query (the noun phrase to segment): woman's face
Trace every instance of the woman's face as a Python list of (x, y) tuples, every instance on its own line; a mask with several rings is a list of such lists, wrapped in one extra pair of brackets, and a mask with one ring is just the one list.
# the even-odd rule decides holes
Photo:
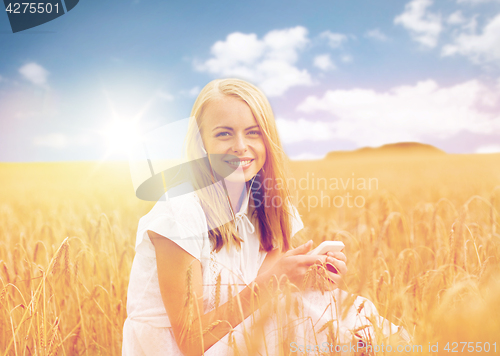
[(263, 166), (266, 160), (266, 150), (261, 131), (249, 107), (243, 100), (229, 96), (223, 96), (209, 102), (204, 109), (202, 120), (202, 138), (212, 166), (217, 173), (230, 181), (239, 182), (247, 182), (255, 176)]

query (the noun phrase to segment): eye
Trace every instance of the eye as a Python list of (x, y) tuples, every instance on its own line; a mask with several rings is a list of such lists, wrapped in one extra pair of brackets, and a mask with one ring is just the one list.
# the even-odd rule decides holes
[(229, 134), (229, 132), (220, 132), (216, 134), (215, 137), (227, 137)]
[(260, 131), (256, 130), (252, 130), (252, 131), (247, 132), (252, 135), (259, 135), (261, 134)]

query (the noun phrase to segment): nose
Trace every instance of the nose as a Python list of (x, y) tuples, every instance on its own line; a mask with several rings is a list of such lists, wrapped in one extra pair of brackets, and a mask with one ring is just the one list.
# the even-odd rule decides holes
[(234, 139), (232, 150), (235, 152), (233, 153), (239, 154), (243, 153), (247, 151), (247, 143), (245, 137), (242, 135), (236, 135)]

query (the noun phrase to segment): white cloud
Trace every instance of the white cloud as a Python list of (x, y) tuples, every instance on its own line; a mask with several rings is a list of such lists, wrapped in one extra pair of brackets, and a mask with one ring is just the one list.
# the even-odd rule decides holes
[(317, 67), (324, 71), (328, 71), (331, 70), (336, 69), (335, 65), (332, 61), (329, 54), (322, 54), (324, 55), (319, 55), (314, 58), (314, 60), (313, 64)]
[(306, 113), (328, 112), (334, 119), (330, 122), (310, 122), (303, 119), (293, 125), (286, 123), (284, 132), (289, 142), (295, 142), (314, 139), (321, 140), (341, 139), (350, 140), (361, 146), (376, 146), (387, 143), (403, 141), (420, 141), (422, 137), (449, 138), (463, 130), (485, 134), (500, 131), (500, 116), (498, 112), (498, 103), (500, 99), (500, 88), (488, 88), (477, 80), (473, 80), (449, 87), (440, 87), (434, 80), (426, 80), (411, 86), (398, 86), (386, 92), (378, 92), (367, 89), (359, 89), (327, 91), (322, 97), (310, 96), (299, 105), (297, 110)]
[(46, 69), (36, 63), (33, 62), (26, 64), (19, 69), (19, 73), (23, 75), (23, 77), (31, 82), (36, 85), (42, 86), (46, 86), (49, 73)]
[(183, 95), (191, 97), (195, 97), (200, 93), (201, 89), (199, 86), (196, 86), (192, 88), (187, 90), (182, 90), (181, 89), (180, 94)]
[(477, 19), (479, 15), (477, 14), (473, 16), (472, 17), (469, 21), (462, 25), (462, 29), (465, 31), (467, 31), (470, 33), (475, 33), (477, 28)]
[(442, 30), (441, 20), (441, 16), (433, 13), (429, 12), (427, 8), (432, 5), (432, 0), (413, 0), (405, 5), (405, 11), (394, 19), (394, 23), (401, 25), (410, 31), (410, 33), (413, 39), (426, 47), (432, 48), (437, 45), (438, 38)]
[(466, 20), (460, 10), (458, 10), (451, 14), (450, 14), (446, 21), (448, 24), (453, 25), (458, 25), (462, 24), (467, 21)]
[(488, 145), (484, 145), (479, 147), (476, 151), (476, 153), (484, 154), (493, 153), (500, 153), (500, 144), (490, 144)]
[(323, 141), (328, 140), (334, 136), (334, 130), (330, 122), (313, 121), (307, 120), (302, 118), (296, 121), (281, 118), (277, 118), (276, 122), (280, 136), (284, 144), (290, 144), (305, 141)]
[(53, 133), (49, 134), (40, 136), (36, 136), (33, 140), (33, 144), (36, 146), (43, 146), (57, 149), (61, 149), (67, 147), (69, 143), (69, 140), (67, 136), (61, 133)]
[(388, 41), (388, 38), (380, 29), (376, 28), (371, 30), (370, 30), (365, 33), (365, 36), (379, 41), (384, 42)]
[(256, 84), (269, 96), (280, 96), (291, 88), (297, 86), (312, 85), (313, 83), (310, 75), (306, 69), (300, 69), (295, 66), (299, 53), (309, 42), (306, 28), (297, 25), (297, 27), (281, 30), (275, 30), (268, 32), (261, 40), (254, 34), (232, 33), (227, 36), (225, 41), (217, 41), (211, 48), (212, 57), (202, 63), (194, 64), (197, 70), (206, 72), (225, 77), (236, 77), (248, 80)]
[(191, 96), (197, 96), (199, 94), (201, 90), (199, 86), (196, 86), (192, 88), (188, 91), (188, 94)]
[(342, 61), (346, 63), (349, 63), (353, 61), (353, 60), (352, 56), (348, 55), (343, 55), (341, 58)]
[(445, 56), (462, 55), (468, 58), (473, 62), (477, 64), (489, 63), (491, 62), (500, 64), (500, 13), (484, 26), (481, 34), (467, 33), (461, 33), (455, 37), (452, 44), (449, 44), (443, 47), (441, 54)]
[(329, 31), (325, 31), (320, 34), (320, 38), (322, 38), (326, 39), (330, 47), (334, 49), (341, 47), (343, 43), (347, 41), (348, 39), (349, 38), (345, 35), (340, 33), (333, 33)]
[(172, 101), (176, 98), (174, 96), (167, 92), (161, 90), (156, 93), (157, 97), (158, 97), (166, 101)]

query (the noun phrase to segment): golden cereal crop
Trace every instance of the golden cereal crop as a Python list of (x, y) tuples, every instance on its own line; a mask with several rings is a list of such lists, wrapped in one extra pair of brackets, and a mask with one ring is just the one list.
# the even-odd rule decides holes
[[(412, 335), (412, 342), (423, 346), (424, 355), (429, 344), (463, 341), (496, 343), (500, 350), (500, 271), (500, 154), (484, 155), (448, 155), (347, 157), (321, 161), (293, 162), (291, 168), (297, 185), (294, 197), (306, 227), (295, 239), (295, 245), (313, 238), (315, 246), (324, 240), (343, 240), (349, 268), (343, 289), (372, 300), (382, 316), (403, 327)], [(135, 234), (139, 218), (149, 211), (153, 204), (135, 198), (127, 163), (1, 163), (0, 171), (0, 355), (121, 355), (122, 329), (126, 314), (126, 293), (134, 252)], [(300, 303), (287, 297), (285, 311), (300, 313)], [(332, 341), (335, 337), (333, 323), (318, 326), (322, 332), (328, 332)], [(218, 326), (220, 322), (215, 321), (203, 334)], [(361, 184), (372, 178), (372, 187)], [(346, 197), (349, 192), (351, 207)]]

